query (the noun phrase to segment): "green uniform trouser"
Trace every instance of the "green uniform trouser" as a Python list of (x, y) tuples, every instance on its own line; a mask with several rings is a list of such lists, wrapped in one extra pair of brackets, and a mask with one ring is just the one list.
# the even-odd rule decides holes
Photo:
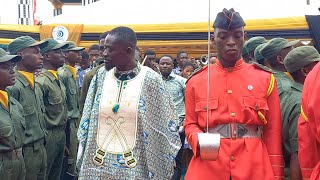
[(46, 146), (45, 146), (47, 154), (47, 179), (50, 180), (60, 180), (60, 176), (62, 168), (63, 159), (64, 153), (64, 149), (66, 142), (66, 138), (64, 130), (64, 127), (57, 127), (52, 129), (48, 129), (48, 133), (46, 141)]
[(44, 139), (42, 139), (34, 143), (26, 145), (23, 147), (23, 151), (24, 159), (26, 166), (26, 180), (45, 180), (46, 175), (47, 163), (47, 155), (46, 150), (44, 144)]
[(68, 151), (69, 149), (68, 165), (67, 172), (69, 172), (71, 174), (75, 174), (75, 169), (77, 156), (78, 144), (77, 133), (78, 127), (76, 121), (77, 123), (77, 119), (70, 119), (70, 140), (68, 146), (67, 144)]
[(25, 178), (26, 172), (25, 165), (24, 161), (23, 156), (18, 157), (14, 159), (10, 156), (4, 155), (0, 155), (0, 179), (3, 180), (24, 180)]

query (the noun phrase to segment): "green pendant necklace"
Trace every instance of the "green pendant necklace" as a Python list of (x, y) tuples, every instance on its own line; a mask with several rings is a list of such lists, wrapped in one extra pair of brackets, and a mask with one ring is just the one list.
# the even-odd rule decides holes
[(117, 81), (118, 91), (116, 103), (113, 105), (112, 110), (115, 114), (118, 113), (118, 112), (120, 108), (120, 102), (122, 94), (122, 92), (125, 88), (127, 84), (127, 82), (125, 81)]

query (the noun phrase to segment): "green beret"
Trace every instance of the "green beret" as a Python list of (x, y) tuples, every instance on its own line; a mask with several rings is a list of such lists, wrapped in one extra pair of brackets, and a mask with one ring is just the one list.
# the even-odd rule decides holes
[(68, 44), (68, 48), (64, 49), (64, 51), (81, 51), (85, 49), (84, 47), (77, 47), (75, 43), (71, 41), (67, 41), (63, 43)]
[(245, 41), (243, 46), (242, 55), (244, 55), (248, 54), (248, 52), (246, 48), (245, 48), (247, 45), (248, 41)]
[(64, 43), (60, 43), (54, 39), (53, 38), (50, 38), (43, 40), (49, 44), (45, 47), (46, 48), (41, 49), (41, 54), (47, 53), (48, 51), (58, 49), (66, 49), (69, 45)]
[(1, 63), (13, 60), (13, 61), (17, 62), (21, 60), (22, 57), (21, 56), (13, 55), (9, 55), (6, 51), (1, 48), (0, 49), (0, 63)]
[(300, 40), (290, 41), (290, 43), (287, 39), (281, 38), (272, 38), (260, 51), (260, 53), (264, 58), (269, 59), (276, 56), (281, 50), (292, 46), (298, 43), (299, 41)]
[(251, 38), (247, 41), (246, 42), (244, 45), (244, 50), (245, 48), (248, 54), (252, 52), (256, 49), (257, 45), (258, 47), (259, 45), (267, 42), (265, 38), (261, 36), (256, 36), (258, 37), (253, 37)]
[(260, 54), (260, 50), (264, 47), (263, 46), (267, 44), (265, 43), (258, 45), (254, 51), (254, 58), (257, 62), (261, 64), (260, 61), (261, 61), (265, 58)]
[(245, 26), (245, 22), (244, 21), (238, 12), (234, 12), (236, 11), (232, 8), (229, 10), (228, 11), (225, 7), (223, 10), (223, 11), (218, 13), (214, 22), (213, 27), (215, 28), (219, 28), (227, 30), (233, 29)]
[(300, 69), (301, 69), (310, 64), (317, 61), (320, 61), (320, 55), (316, 49), (312, 46), (300, 46), (290, 51), (287, 55), (284, 60), (284, 63), (285, 67), (289, 73), (295, 72)]
[(8, 45), (4, 44), (0, 44), (0, 48), (1, 48), (6, 51), (7, 51)]
[(8, 46), (8, 52), (9, 50), (10, 54), (15, 55), (22, 50), (29, 47), (39, 46), (40, 49), (45, 48), (43, 47), (47, 46), (47, 42), (42, 41), (38, 42), (36, 40), (29, 36), (22, 36), (15, 39), (11, 42), (10, 42)]

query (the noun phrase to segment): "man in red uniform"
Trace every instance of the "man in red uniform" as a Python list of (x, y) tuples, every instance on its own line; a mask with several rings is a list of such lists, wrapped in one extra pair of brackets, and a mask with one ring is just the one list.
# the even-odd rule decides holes
[[(318, 63), (308, 75), (305, 80), (304, 87), (302, 93), (302, 101), (301, 114), (298, 121), (298, 139), (299, 147), (298, 156), (302, 173), (303, 179), (318, 180), (320, 179), (320, 113), (319, 108), (320, 102), (320, 98), (319, 94), (320, 90), (320, 63)], [(316, 61), (320, 59), (319, 53), (315, 51), (315, 53), (309, 57), (312, 58)]]
[[(244, 62), (241, 56), (244, 42), (244, 28), (245, 24), (241, 16), (232, 9), (229, 10), (225, 9), (218, 14), (214, 23), (214, 33), (212, 40), (216, 47), (218, 56), (217, 62), (210, 66), (210, 87), (204, 82), (208, 82), (208, 67), (204, 68), (188, 80), (186, 90), (186, 111), (185, 132), (194, 154), (189, 166), (186, 178), (188, 180), (216, 179), (217, 180), (258, 180), (283, 179), (283, 162), (281, 138), (281, 116), (279, 99), (274, 76), (270, 73), (262, 70), (257, 66), (253, 64), (248, 64)], [(215, 161), (205, 159), (201, 156), (198, 134), (206, 131), (207, 121), (207, 110), (209, 116), (208, 125), (210, 133), (221, 134), (219, 155)], [(210, 97), (208, 97), (208, 88), (210, 91)], [(209, 98), (209, 105), (206, 104)]]

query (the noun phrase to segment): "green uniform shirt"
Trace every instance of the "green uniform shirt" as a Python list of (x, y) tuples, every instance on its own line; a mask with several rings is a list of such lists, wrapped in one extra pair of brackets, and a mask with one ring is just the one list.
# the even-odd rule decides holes
[(44, 117), (46, 124), (47, 129), (50, 129), (59, 126), (63, 126), (66, 124), (67, 120), (67, 113), (66, 96), (66, 92), (65, 87), (61, 81), (56, 79), (55, 78), (50, 72), (44, 69), (39, 75), (36, 79), (36, 84), (38, 84), (41, 89), (43, 96), (43, 100), (45, 108), (45, 112)]
[[(285, 167), (289, 167), (290, 160), (291, 154), (297, 147), (297, 123), (298, 114), (294, 120), (292, 116), (296, 116), (295, 113), (296, 109), (294, 108), (299, 108), (299, 115), (300, 113), (300, 105), (297, 107), (295, 107), (298, 99), (302, 97), (300, 93), (300, 97), (295, 90), (298, 85), (284, 73), (279, 71), (273, 70), (259, 64), (252, 63), (263, 69), (274, 74), (276, 80), (277, 86), (278, 94), (280, 98), (280, 103), (282, 119), (282, 129), (283, 147), (283, 151), (285, 163)], [(291, 138), (292, 140), (292, 149), (290, 148), (291, 144)], [(296, 95), (298, 97), (292, 97)], [(287, 101), (291, 101), (290, 103)]]
[(34, 86), (34, 89), (31, 88), (29, 83), (25, 77), (17, 71), (15, 72), (16, 78), (16, 83), (12, 86), (7, 88), (8, 93), (17, 100), (19, 101), (23, 108), (26, 125), (24, 144), (32, 143), (44, 138), (46, 134), (46, 131), (44, 117), (44, 107), (42, 97), (42, 93), (40, 87), (37, 85)]
[(280, 98), (280, 102), (282, 98), (286, 96), (291, 89), (291, 83), (293, 82), (285, 73), (277, 71), (273, 71), (275, 72), (273, 73), (275, 77), (277, 85), (278, 93)]
[[(274, 71), (274, 75), (276, 80), (278, 93), (280, 98), (280, 103), (282, 119), (282, 136), (283, 142), (282, 140), (283, 148), (283, 153), (286, 167), (288, 167), (289, 163), (288, 165), (287, 162), (290, 162), (290, 156), (291, 153), (286, 150), (284, 140), (285, 139), (288, 137), (286, 132), (288, 132), (288, 128), (286, 124), (286, 120), (284, 117), (283, 105), (285, 104), (284, 101), (284, 99), (291, 89), (291, 85), (293, 82), (285, 73), (278, 71), (272, 70)], [(289, 159), (286, 158), (288, 158), (289, 156)]]
[(179, 117), (180, 121), (179, 123), (183, 123), (182, 119), (184, 119), (185, 113), (185, 92), (186, 84), (185, 84), (187, 79), (177, 75), (172, 71), (166, 80), (164, 77), (162, 77), (165, 84), (166, 89), (167, 89), (174, 104), (176, 109), (177, 117)]
[(289, 92), (281, 101), (282, 112), (283, 126), (283, 138), (284, 154), (284, 158), (287, 166), (290, 161), (291, 153), (298, 152), (298, 142), (297, 137), (298, 139), (297, 128), (298, 118), (300, 114), (301, 110), (300, 108), (301, 106), (301, 97), (303, 86), (304, 85), (294, 82), (291, 84), (291, 88)]
[(289, 170), (290, 160), (291, 154), (289, 150), (288, 152), (287, 146), (285, 142), (285, 139), (288, 139), (288, 130), (287, 121), (284, 117), (284, 110), (283, 110), (285, 102), (285, 97), (287, 96), (291, 89), (291, 84), (295, 81), (292, 81), (292, 79), (288, 77), (288, 75), (283, 72), (272, 70), (276, 80), (278, 93), (280, 98), (280, 104), (282, 119), (282, 145), (283, 153), (285, 164), (285, 179), (288, 179), (289, 177)]
[(17, 149), (22, 148), (25, 135), (25, 120), (23, 116), (23, 109), (19, 102), (13, 98), (9, 96), (9, 112), (0, 102), (0, 143), (0, 152), (9, 152), (15, 149)]
[(67, 114), (68, 118), (77, 119), (79, 119), (80, 115), (79, 102), (79, 91), (76, 79), (75, 78), (67, 65), (65, 65), (58, 70), (59, 77), (61, 81), (65, 86), (66, 88), (67, 106), (68, 112)]

